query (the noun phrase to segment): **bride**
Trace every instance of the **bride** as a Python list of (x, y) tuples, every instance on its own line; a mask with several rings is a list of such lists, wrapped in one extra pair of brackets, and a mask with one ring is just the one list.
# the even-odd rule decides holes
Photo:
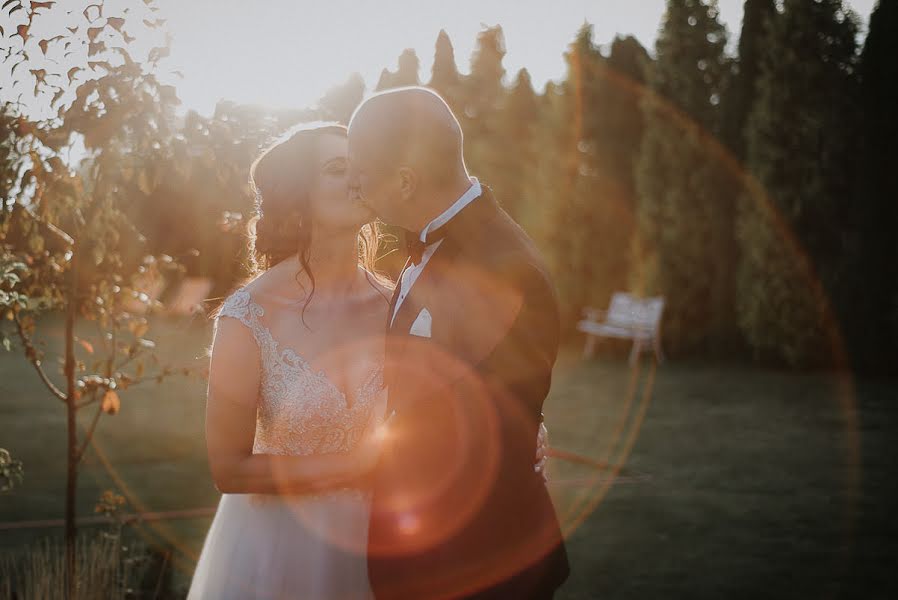
[[(227, 297), (217, 314), (211, 354), (206, 417), (206, 435), (211, 474), (222, 496), (191, 582), (188, 599), (300, 598), (304, 600), (371, 599), (366, 556), (371, 497), (365, 483), (378, 458), (378, 432), (384, 422), (383, 355), (392, 283), (374, 274), (373, 264), (378, 240), (372, 212), (349, 192), (346, 127), (332, 123), (296, 128), (264, 152), (251, 167), (250, 181), (256, 192), (258, 217), (251, 221), (249, 238), (254, 278)], [(545, 430), (536, 443), (536, 470), (545, 476)]]
[(206, 434), (211, 473), (222, 497), (205, 541), (190, 588), (188, 599), (265, 598), (371, 598), (365, 557), (370, 499), (362, 482), (377, 458), (374, 433), (385, 408), (382, 372), (384, 337), (391, 285), (371, 271), (377, 244), (372, 212), (350, 197), (347, 176), (347, 138), (344, 126), (325, 124), (296, 129), (264, 152), (252, 166), (250, 179), (257, 196), (259, 216), (250, 225), (250, 245), (255, 277), (227, 298), (218, 312), (212, 346), (206, 417)]

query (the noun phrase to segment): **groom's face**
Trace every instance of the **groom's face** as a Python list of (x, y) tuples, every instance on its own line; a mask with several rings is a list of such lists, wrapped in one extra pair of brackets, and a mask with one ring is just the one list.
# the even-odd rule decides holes
[(375, 158), (375, 152), (364, 143), (354, 142), (350, 135), (349, 152), (349, 159), (350, 163), (349, 178), (350, 186), (354, 199), (366, 205), (387, 223), (402, 224), (399, 212), (402, 194), (401, 181), (397, 168), (396, 172), (378, 163)]

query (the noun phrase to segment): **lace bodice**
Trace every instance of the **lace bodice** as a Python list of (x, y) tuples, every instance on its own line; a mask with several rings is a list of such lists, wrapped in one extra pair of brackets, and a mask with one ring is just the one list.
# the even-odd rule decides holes
[(346, 397), (322, 371), (315, 371), (305, 359), (290, 348), (281, 348), (269, 329), (260, 322), (265, 309), (252, 300), (250, 292), (241, 287), (225, 300), (217, 318), (234, 317), (250, 329), (260, 349), (262, 373), (253, 453), (292, 455), (304, 455), (347, 451), (354, 447), (368, 428), (373, 425), (375, 401), (383, 389), (383, 364), (371, 371), (357, 391), (353, 404), (348, 406)]

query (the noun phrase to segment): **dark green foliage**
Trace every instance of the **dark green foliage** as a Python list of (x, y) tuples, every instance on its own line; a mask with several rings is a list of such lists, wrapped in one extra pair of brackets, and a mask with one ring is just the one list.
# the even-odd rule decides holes
[(765, 46), (767, 22), (776, 15), (775, 0), (746, 0), (744, 4), (744, 14), (738, 48), (738, 60), (734, 62), (732, 80), (723, 103), (724, 118), (722, 137), (738, 159), (744, 160), (746, 152), (745, 128), (756, 92), (757, 82), (761, 61)]
[(742, 197), (739, 221), (742, 258), (738, 276), (738, 321), (756, 357), (806, 366), (831, 364), (834, 325), (828, 312), (827, 294), (843, 283), (846, 273), (845, 248), (846, 230), (850, 232), (850, 206), (852, 166), (851, 133), (855, 127), (854, 82), (857, 25), (840, 0), (786, 0), (783, 13), (771, 22), (757, 85), (757, 97), (748, 122), (748, 168), (759, 184)]
[(462, 78), (457, 69), (453, 45), (445, 30), (441, 30), (438, 35), (435, 46), (434, 60), (430, 80), (427, 85), (440, 93), (457, 114), (458, 113), (459, 103), (459, 97), (462, 92), (461, 87)]
[(535, 129), (540, 117), (539, 100), (532, 87), (530, 75), (526, 69), (521, 69), (518, 73), (511, 89), (506, 97), (505, 102), (499, 117), (498, 140), (505, 146), (505, 150), (499, 150), (496, 156), (497, 176), (490, 184), (500, 196), (505, 207), (517, 219), (525, 209), (525, 204), (536, 199), (528, 196), (526, 186), (526, 176), (535, 167), (540, 153), (535, 144)]
[(319, 117), (324, 120), (332, 120), (347, 124), (354, 110), (361, 102), (364, 96), (365, 88), (364, 79), (357, 73), (352, 73), (344, 83), (329, 90), (319, 102)]
[(664, 323), (667, 347), (674, 353), (711, 351), (726, 334), (727, 308), (723, 301), (732, 283), (730, 266), (720, 260), (732, 235), (732, 198), (726, 194), (729, 174), (726, 159), (716, 138), (721, 128), (721, 100), (730, 66), (725, 55), (726, 31), (718, 19), (717, 3), (694, 0), (670, 0), (656, 46), (657, 57), (650, 81), (651, 93), (644, 98), (645, 133), (636, 170), (638, 195), (637, 226), (638, 235), (634, 254), (633, 287), (647, 295), (664, 295), (667, 300)]
[(399, 87), (419, 85), (419, 61), (416, 54), (413, 49), (406, 49), (401, 54), (398, 61), (398, 68), (395, 73), (385, 68), (382, 72), (376, 87), (376, 91)]
[(858, 99), (854, 109), (860, 116), (858, 128), (857, 177), (854, 206), (852, 210), (855, 229), (848, 252), (851, 263), (849, 277), (838, 294), (836, 300), (851, 352), (857, 366), (884, 371), (893, 370), (898, 361), (898, 245), (896, 235), (898, 228), (898, 152), (895, 147), (898, 136), (898, 3), (892, 0), (880, 0), (870, 19), (869, 32), (860, 57), (859, 73), (860, 83)]
[(501, 125), (502, 109), (508, 92), (503, 83), (505, 69), (502, 63), (505, 54), (504, 35), (500, 26), (486, 28), (479, 33), (471, 61), (471, 72), (462, 82), (458, 117), (465, 135), (465, 159), (469, 170), (494, 188), (501, 201), (506, 197), (503, 182), (505, 176), (503, 154), (509, 151), (509, 140), (503, 138)]
[[(889, 149), (898, 132), (896, 124), (895, 2), (881, 2), (874, 12), (863, 54), (857, 55), (855, 19), (839, 1), (747, 0), (736, 57), (725, 54), (726, 34), (713, 1), (668, 0), (653, 59), (632, 36), (600, 47), (586, 23), (565, 52), (566, 70), (561, 79), (535, 91), (528, 70), (506, 73), (504, 36), (500, 25), (485, 27), (478, 35), (467, 74), (460, 74), (450, 36), (440, 30), (427, 83), (447, 100), (463, 125), (467, 166), (536, 240), (553, 267), (568, 332), (584, 306), (604, 307), (615, 290), (666, 295), (664, 338), (671, 355), (751, 353), (770, 362), (804, 365), (831, 364), (837, 321), (827, 311), (833, 306), (858, 364), (889, 366), (898, 356), (898, 249), (891, 234), (898, 226), (896, 153)], [(173, 88), (161, 86), (156, 118), (122, 112), (120, 120), (100, 120), (88, 111), (67, 115), (72, 129), (89, 131), (87, 146), (101, 148), (121, 133), (90, 123), (124, 122), (131, 152), (121, 155), (119, 204), (145, 235), (139, 252), (167, 253), (184, 259), (188, 273), (213, 277), (219, 293), (241, 277), (245, 241), (222, 226), (252, 215), (251, 198), (245, 182), (249, 164), (269, 139), (295, 123), (319, 119), (347, 121), (365, 93), (365, 82), (355, 73), (311, 109), (274, 112), (222, 102), (210, 118), (190, 113), (182, 120), (172, 119)], [(393, 70), (385, 69), (375, 89), (420, 84), (420, 65), (414, 50), (406, 49)], [(21, 173), (8, 141), (0, 140), (0, 178), (8, 195)], [(11, 136), (41, 131), (9, 109), (0, 118)], [(100, 84), (84, 86), (83, 96)]]
[[(639, 150), (643, 121), (639, 106), (649, 56), (634, 38), (616, 38), (607, 57), (594, 45), (592, 26), (584, 25), (566, 53), (567, 73), (556, 102), (548, 104), (556, 113), (548, 124), (554, 131), (544, 133), (539, 148), (556, 163), (553, 175), (544, 182), (543, 200), (553, 207), (550, 246), (567, 322), (575, 320), (584, 306), (606, 306), (612, 292), (627, 288), (629, 248), (633, 234), (635, 202), (633, 167)], [(557, 149), (546, 152), (554, 143)]]

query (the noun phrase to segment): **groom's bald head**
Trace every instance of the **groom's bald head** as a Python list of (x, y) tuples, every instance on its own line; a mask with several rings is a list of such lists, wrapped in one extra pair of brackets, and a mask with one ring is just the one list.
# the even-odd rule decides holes
[(385, 91), (369, 97), (356, 110), (349, 123), (351, 151), (372, 159), (373, 166), (383, 170), (392, 170), (405, 166), (415, 169), (420, 177), (432, 185), (444, 185), (464, 171), (463, 148), (463, 135), (458, 121), (445, 101), (434, 91), (421, 87), (407, 87)]

